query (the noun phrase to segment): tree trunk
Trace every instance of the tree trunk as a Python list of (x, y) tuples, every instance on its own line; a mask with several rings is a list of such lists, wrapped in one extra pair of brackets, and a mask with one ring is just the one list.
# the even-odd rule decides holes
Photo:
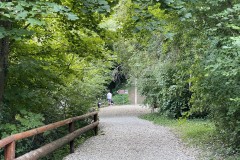
[[(5, 38), (0, 39), (0, 104), (2, 103), (3, 97), (4, 89), (6, 82), (7, 69), (8, 65), (7, 66), (9, 51), (9, 38), (7, 37), (3, 37)], [(11, 23), (8, 21), (0, 21), (0, 26), (5, 28), (8, 29), (10, 28)]]

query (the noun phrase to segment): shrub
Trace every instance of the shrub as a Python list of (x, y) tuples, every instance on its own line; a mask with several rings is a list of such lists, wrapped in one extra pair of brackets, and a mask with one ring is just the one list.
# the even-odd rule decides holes
[(118, 94), (113, 96), (113, 100), (114, 104), (120, 105), (129, 104), (130, 104), (129, 97), (129, 95), (127, 94)]

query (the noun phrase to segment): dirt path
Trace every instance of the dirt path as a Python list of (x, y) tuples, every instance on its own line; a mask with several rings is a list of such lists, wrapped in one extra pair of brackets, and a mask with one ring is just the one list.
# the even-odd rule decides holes
[(66, 160), (195, 160), (194, 152), (183, 145), (179, 140), (168, 128), (160, 126), (155, 125), (150, 122), (138, 118), (138, 116), (142, 114), (149, 113), (151, 110), (138, 106), (127, 105), (129, 106), (113, 106), (105, 108), (101, 108), (100, 115), (100, 134), (87, 140), (83, 145), (79, 146), (75, 153), (68, 156), (63, 159)]

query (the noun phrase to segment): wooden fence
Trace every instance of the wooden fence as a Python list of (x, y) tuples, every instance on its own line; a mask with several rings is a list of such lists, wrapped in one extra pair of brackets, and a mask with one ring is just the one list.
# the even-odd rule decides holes
[[(99, 122), (98, 119), (98, 112), (96, 111), (97, 112), (92, 112), (84, 115), (71, 118), (61, 121), (50, 124), (34, 129), (24, 132), (15, 134), (0, 140), (0, 148), (4, 148), (4, 154), (5, 160), (35, 160), (44, 157), (48, 154), (52, 152), (65, 144), (69, 143), (70, 145), (70, 153), (74, 153), (74, 139), (84, 133), (92, 129), (94, 129), (95, 135), (97, 135)], [(29, 152), (19, 157), (15, 158), (15, 151), (16, 141), (19, 140), (33, 136), (47, 131), (55, 129), (62, 126), (69, 124), (69, 131), (70, 133), (63, 137), (43, 146), (35, 150)], [(75, 130), (74, 127), (74, 122), (79, 120), (83, 120), (89, 117), (93, 117), (93, 123), (90, 124), (82, 128)]]

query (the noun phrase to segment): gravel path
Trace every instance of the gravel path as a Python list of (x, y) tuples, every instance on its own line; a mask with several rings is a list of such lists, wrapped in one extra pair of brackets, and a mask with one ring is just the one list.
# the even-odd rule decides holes
[(148, 121), (137, 118), (137, 116), (150, 112), (150, 110), (139, 106), (125, 105), (127, 106), (111, 106), (106, 108), (102, 108), (99, 114), (100, 118), (100, 128), (99, 135), (89, 139), (82, 145), (76, 150), (74, 154), (71, 154), (64, 158), (64, 160), (195, 160), (195, 153), (190, 149), (185, 147), (171, 131), (166, 127), (158, 126)]

